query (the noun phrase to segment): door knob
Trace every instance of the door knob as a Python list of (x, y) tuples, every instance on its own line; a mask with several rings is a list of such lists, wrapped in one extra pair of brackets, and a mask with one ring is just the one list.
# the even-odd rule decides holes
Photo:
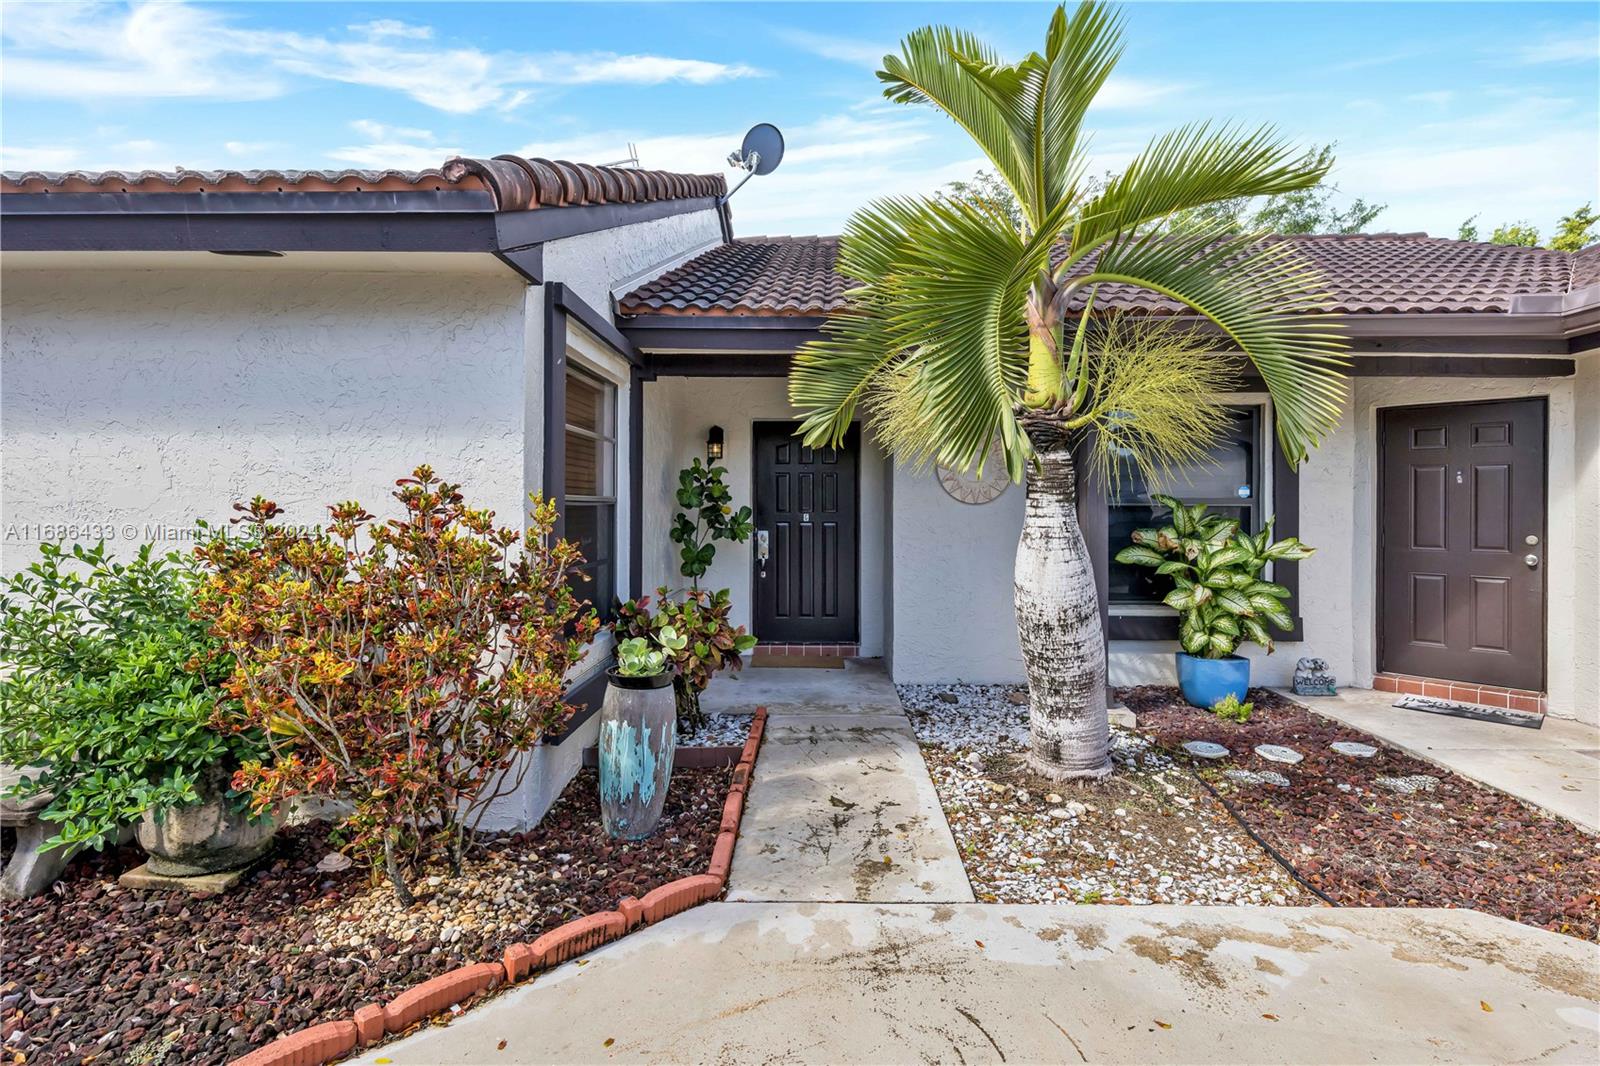
[(1539, 561), (1539, 557), (1534, 554), (1528, 554), (1524, 556), (1524, 563), (1530, 568), (1537, 568)]
[(756, 558), (763, 563), (769, 559), (769, 530), (762, 529), (757, 531), (756, 546)]

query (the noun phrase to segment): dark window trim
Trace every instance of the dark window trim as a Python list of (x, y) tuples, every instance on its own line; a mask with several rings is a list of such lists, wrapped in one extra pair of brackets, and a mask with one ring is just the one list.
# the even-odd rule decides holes
[[(1107, 541), (1109, 502), (1103, 488), (1090, 484), (1087, 476), (1080, 473), (1078, 499), (1079, 522), (1095, 566), (1096, 585), (1103, 625), (1108, 640), (1131, 641), (1172, 641), (1178, 638), (1178, 620), (1176, 615), (1111, 615), (1108, 588), (1109, 548)], [(1300, 472), (1290, 465), (1279, 447), (1271, 443), (1272, 482), (1272, 515), (1276, 518), (1275, 537), (1300, 536)], [(1295, 643), (1304, 641), (1304, 626), (1300, 598), (1300, 564), (1296, 561), (1278, 561), (1273, 568), (1273, 579), (1290, 590), (1293, 625), (1289, 631), (1274, 634), (1278, 643)], [(1276, 439), (1276, 414), (1273, 419), (1261, 426), (1264, 447)]]
[[(631, 365), (627, 390), (629, 423), (627, 497), (629, 504), (629, 597), (638, 598), (643, 586), (643, 510), (643, 405), (644, 357), (606, 318), (560, 282), (544, 285), (544, 389), (542, 493), (555, 502), (558, 512), (555, 535), (565, 536), (565, 378), (567, 370), (568, 324), (570, 318)], [(545, 743), (558, 746), (597, 712), (603, 698), (606, 675), (601, 669), (568, 691), (566, 703), (584, 705), (563, 727), (561, 732), (547, 737)], [(618, 399), (625, 393), (619, 385)]]

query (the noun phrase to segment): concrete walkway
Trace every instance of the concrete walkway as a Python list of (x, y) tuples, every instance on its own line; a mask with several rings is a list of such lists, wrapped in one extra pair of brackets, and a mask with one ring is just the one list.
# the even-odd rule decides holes
[(723, 707), (736, 710), (739, 701), (768, 707), (767, 727), (738, 839), (727, 892), (728, 900), (972, 903), (973, 893), (924, 761), (892, 684), (880, 664), (852, 662), (844, 670), (759, 667), (715, 691)]
[(748, 667), (738, 673), (717, 675), (702, 696), (702, 708), (709, 713), (752, 713), (757, 706), (766, 706), (770, 715), (904, 714), (897, 693), (880, 661), (870, 660), (848, 660), (842, 669), (771, 667)]
[(1470, 720), (1392, 707), (1398, 695), (1362, 689), (1347, 689), (1332, 697), (1302, 697), (1283, 690), (1284, 694), (1323, 715), (1369, 733), (1406, 752), (1560, 815), (1591, 832), (1600, 832), (1600, 729), (1568, 720), (1547, 717), (1539, 730)]
[(451, 1022), (366, 1054), (365, 1063), (951, 1063), (1351, 1063), (1490, 1062), (1600, 1062), (1600, 947), (1469, 911), (989, 905), (904, 906), (719, 903), (696, 908), (559, 968)]

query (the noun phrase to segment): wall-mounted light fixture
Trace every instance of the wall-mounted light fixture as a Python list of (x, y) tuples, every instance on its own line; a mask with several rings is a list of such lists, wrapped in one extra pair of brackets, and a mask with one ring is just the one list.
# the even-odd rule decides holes
[(706, 442), (706, 454), (709, 462), (716, 462), (722, 460), (724, 453), (724, 432), (721, 426), (713, 425), (708, 431)]

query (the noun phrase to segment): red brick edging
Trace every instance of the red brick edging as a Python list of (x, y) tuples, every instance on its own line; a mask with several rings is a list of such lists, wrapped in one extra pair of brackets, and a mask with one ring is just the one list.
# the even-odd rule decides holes
[(765, 706), (756, 710), (726, 801), (708, 872), (683, 878), (655, 888), (640, 899), (624, 897), (615, 909), (577, 918), (543, 934), (533, 942), (509, 945), (500, 961), (470, 964), (419, 983), (383, 1005), (369, 1004), (356, 1009), (351, 1017), (325, 1022), (281, 1037), (233, 1061), (229, 1066), (321, 1066), (403, 1031), (446, 1009), (505, 983), (513, 983), (594, 949), (642, 925), (654, 923), (719, 896), (725, 888), (749, 782), (767, 718)]
[(1541, 715), (1547, 710), (1545, 693), (1534, 691), (1381, 672), (1374, 676), (1373, 688), (1379, 691), (1422, 696), (1446, 700), (1452, 700)]

